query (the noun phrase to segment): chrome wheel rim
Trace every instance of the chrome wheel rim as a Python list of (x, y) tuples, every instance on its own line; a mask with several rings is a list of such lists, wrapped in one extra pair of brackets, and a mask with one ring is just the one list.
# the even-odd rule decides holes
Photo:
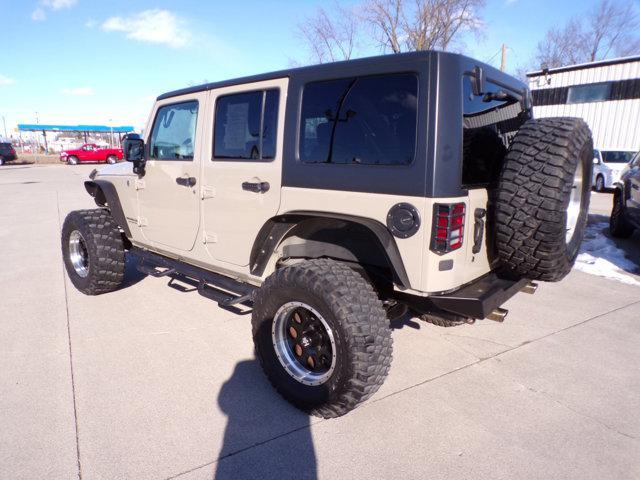
[(89, 273), (89, 256), (85, 240), (81, 233), (74, 229), (69, 238), (69, 258), (72, 265), (77, 274), (82, 278), (86, 278)]
[(336, 346), (333, 331), (321, 314), (312, 307), (302, 302), (288, 302), (280, 307), (274, 317), (272, 324), (272, 339), (274, 350), (279, 361), (288, 374), (300, 383), (311, 386), (316, 386), (324, 383), (331, 377), (336, 365)]
[(566, 229), (566, 242), (570, 243), (575, 233), (581, 210), (583, 191), (583, 167), (581, 162), (579, 162), (574, 175), (570, 198), (567, 210)]

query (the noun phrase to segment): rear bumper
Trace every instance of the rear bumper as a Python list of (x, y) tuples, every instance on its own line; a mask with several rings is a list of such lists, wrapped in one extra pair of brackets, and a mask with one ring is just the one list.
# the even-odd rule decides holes
[(510, 298), (520, 291), (529, 283), (528, 279), (513, 280), (503, 277), (498, 273), (492, 272), (453, 292), (425, 297), (408, 297), (401, 299), (416, 311), (423, 313), (430, 313), (439, 310), (470, 318), (481, 319), (485, 318), (494, 310), (499, 307)]

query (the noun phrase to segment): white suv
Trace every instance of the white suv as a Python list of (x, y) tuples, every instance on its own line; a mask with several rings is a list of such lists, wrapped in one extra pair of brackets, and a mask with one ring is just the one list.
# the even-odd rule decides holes
[(594, 149), (594, 156), (593, 163), (594, 163), (592, 184), (597, 192), (602, 192), (606, 189), (613, 188), (615, 184), (620, 182), (620, 176), (622, 171), (636, 153), (633, 151), (603, 151)]

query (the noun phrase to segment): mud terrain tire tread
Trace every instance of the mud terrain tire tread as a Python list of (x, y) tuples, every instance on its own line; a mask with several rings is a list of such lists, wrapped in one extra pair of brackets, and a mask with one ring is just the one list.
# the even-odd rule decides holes
[[(125, 254), (121, 232), (119, 230), (109, 211), (105, 209), (91, 209), (85, 210), (72, 211), (65, 219), (62, 230), (62, 254), (69, 278), (77, 289), (88, 295), (97, 295), (113, 291), (119, 288), (123, 282), (125, 267)], [(79, 230), (86, 242), (89, 255), (89, 274), (85, 279), (78, 275), (69, 260), (69, 235), (75, 230)]]
[[(279, 269), (267, 278), (255, 296), (252, 320), (253, 335), (258, 357), (267, 377), (277, 391), (285, 398), (299, 408), (316, 416), (330, 418), (342, 416), (372, 396), (384, 382), (390, 368), (392, 357), (392, 339), (388, 320), (382, 304), (371, 285), (358, 273), (343, 263), (326, 259), (316, 259)], [(336, 369), (327, 384), (336, 379), (323, 403), (317, 404), (303, 400), (282, 385), (280, 380), (284, 370), (276, 358), (270, 338), (271, 325), (275, 311), (286, 301), (300, 300), (296, 298), (273, 300), (279, 293), (287, 291), (291, 295), (303, 291), (308, 292), (332, 319), (334, 335), (339, 337), (340, 342), (344, 347), (341, 367)], [(264, 337), (266, 331), (269, 335), (268, 339)], [(300, 383), (300, 389), (307, 388)]]
[[(497, 252), (502, 264), (515, 276), (546, 281), (558, 281), (568, 274), (576, 258), (580, 242), (586, 226), (592, 166), (592, 142), (590, 129), (583, 120), (575, 118), (545, 118), (527, 121), (516, 135), (504, 162), (498, 186), (495, 215)], [(583, 164), (583, 200), (581, 214), (576, 226), (575, 242), (566, 243), (566, 209), (569, 201), (578, 162)], [(588, 185), (584, 184), (586, 178)]]

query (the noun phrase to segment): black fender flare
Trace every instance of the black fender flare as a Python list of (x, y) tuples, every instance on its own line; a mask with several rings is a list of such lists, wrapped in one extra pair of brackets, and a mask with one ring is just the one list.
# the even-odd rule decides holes
[(367, 229), (376, 237), (386, 255), (388, 262), (392, 269), (394, 277), (394, 283), (404, 289), (410, 289), (411, 285), (400, 253), (393, 235), (381, 222), (368, 218), (344, 214), (310, 211), (294, 211), (271, 218), (263, 225), (254, 242), (250, 257), (250, 273), (259, 277), (264, 273), (266, 266), (274, 251), (291, 230), (303, 221), (313, 219), (331, 219), (354, 223)]
[(84, 184), (86, 190), (94, 199), (97, 205), (108, 208), (113, 218), (119, 226), (124, 232), (126, 237), (131, 239), (131, 233), (125, 216), (115, 186), (110, 181), (100, 179), (99, 180), (85, 181)]

